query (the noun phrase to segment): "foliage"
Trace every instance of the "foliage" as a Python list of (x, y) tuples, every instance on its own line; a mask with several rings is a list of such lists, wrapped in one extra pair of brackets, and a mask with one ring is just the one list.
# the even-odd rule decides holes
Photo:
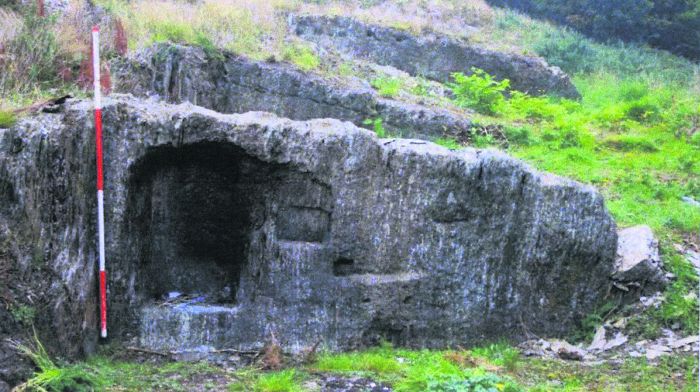
[(388, 136), (388, 135), (383, 125), (383, 121), (382, 118), (378, 117), (377, 118), (371, 119), (365, 119), (363, 122), (364, 125), (371, 125), (373, 130), (377, 136), (378, 137), (380, 138), (384, 138)]
[(641, 0), (619, 0), (613, 1), (581, 0), (489, 0), (492, 4), (517, 8), (533, 15), (547, 18), (565, 24), (596, 38), (605, 40), (615, 37), (623, 40), (644, 42), (695, 59), (700, 58), (700, 2), (693, 0), (669, 0), (663, 1)]
[(506, 91), (510, 84), (509, 80), (496, 81), (491, 76), (481, 69), (472, 68), (472, 74), (468, 76), (462, 73), (457, 73), (451, 74), (455, 82), (448, 84), (455, 96), (454, 101), (459, 107), (471, 108), (480, 113), (487, 114), (495, 114), (499, 112), (505, 101), (503, 93)]
[(403, 83), (400, 78), (392, 77), (378, 77), (372, 80), (371, 84), (377, 91), (381, 96), (386, 97), (395, 97), (399, 92), (402, 87)]

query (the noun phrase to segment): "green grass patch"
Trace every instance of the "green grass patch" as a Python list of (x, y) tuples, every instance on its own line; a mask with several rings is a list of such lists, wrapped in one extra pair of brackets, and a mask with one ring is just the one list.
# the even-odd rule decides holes
[(320, 60), (312, 50), (308, 46), (296, 44), (287, 47), (283, 53), (283, 59), (294, 64), (302, 70), (309, 71), (318, 68), (320, 64)]
[(288, 369), (272, 372), (259, 372), (251, 369), (241, 371), (237, 372), (236, 378), (240, 380), (228, 386), (230, 392), (246, 391), (261, 392), (300, 392), (304, 391), (302, 383), (306, 376), (305, 374), (294, 369)]
[(7, 128), (11, 127), (17, 122), (17, 118), (12, 111), (0, 111), (0, 128)]
[(445, 147), (451, 150), (458, 150), (462, 148), (463, 148), (463, 146), (459, 144), (456, 140), (451, 138), (442, 137), (434, 140), (433, 142), (438, 145)]
[(385, 128), (384, 127), (382, 118), (376, 117), (378, 118), (369, 119), (365, 119), (363, 122), (364, 125), (371, 126), (376, 135), (380, 138), (384, 138), (388, 136), (388, 134)]
[(378, 77), (372, 80), (371, 84), (377, 91), (382, 97), (387, 97), (389, 98), (397, 96), (399, 92), (403, 86), (403, 82), (400, 78), (394, 77), (389, 77), (381, 76), (383, 77)]

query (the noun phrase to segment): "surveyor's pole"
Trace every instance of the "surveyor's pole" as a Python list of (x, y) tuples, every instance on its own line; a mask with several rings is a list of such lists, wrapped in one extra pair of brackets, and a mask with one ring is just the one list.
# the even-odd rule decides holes
[(106, 286), (105, 252), (104, 215), (103, 174), (102, 122), (100, 80), (99, 33), (99, 28), (97, 25), (92, 28), (92, 56), (94, 91), (94, 108), (96, 155), (97, 181), (98, 232), (99, 252), (99, 288), (100, 310), (100, 334), (103, 339), (107, 337), (107, 309)]

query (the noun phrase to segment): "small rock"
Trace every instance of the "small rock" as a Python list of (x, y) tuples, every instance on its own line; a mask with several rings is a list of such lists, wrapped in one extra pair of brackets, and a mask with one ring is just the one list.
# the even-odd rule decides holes
[(612, 349), (620, 346), (624, 344), (628, 341), (628, 337), (622, 333), (618, 332), (613, 339), (606, 342), (603, 351), (611, 350)]
[(657, 292), (650, 296), (642, 296), (640, 297), (640, 301), (644, 308), (654, 307), (656, 308), (660, 305), (664, 298), (662, 293), (661, 292)]
[(177, 291), (167, 292), (167, 299), (170, 300), (180, 297), (183, 294)]
[(603, 350), (606, 344), (606, 331), (604, 326), (600, 326), (596, 331), (591, 344), (588, 348), (589, 351), (599, 351)]
[(553, 351), (562, 359), (569, 360), (574, 360), (579, 361), (583, 360), (587, 353), (587, 351), (583, 349), (573, 345), (565, 341), (552, 341), (552, 347)]
[(647, 348), (646, 354), (646, 358), (650, 360), (655, 359), (662, 356), (667, 355), (672, 351), (669, 347), (660, 345), (652, 345)]
[(680, 198), (688, 204), (692, 205), (690, 206), (700, 207), (700, 201), (698, 201), (691, 197), (687, 196), (684, 196)]
[(658, 249), (658, 242), (654, 236), (650, 227), (643, 225), (623, 229), (618, 232), (618, 244), (616, 266), (616, 270), (613, 274), (613, 278), (617, 283), (627, 285), (635, 282), (641, 286), (643, 291), (649, 291), (649, 289), (660, 289), (667, 283), (667, 279), (664, 275)]
[(696, 335), (695, 336), (691, 336), (681, 339), (675, 341), (669, 344), (671, 348), (675, 349), (689, 345), (695, 343), (697, 343), (700, 337)]

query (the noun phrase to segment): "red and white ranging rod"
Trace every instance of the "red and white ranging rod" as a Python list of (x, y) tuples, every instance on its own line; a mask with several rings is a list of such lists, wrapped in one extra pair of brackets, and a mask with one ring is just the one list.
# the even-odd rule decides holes
[(94, 88), (94, 109), (96, 153), (97, 181), (98, 232), (99, 246), (99, 285), (100, 307), (100, 335), (103, 339), (107, 337), (107, 311), (105, 255), (104, 208), (103, 183), (103, 157), (102, 134), (102, 123), (100, 77), (99, 42), (99, 26), (94, 26), (92, 30), (92, 57)]

